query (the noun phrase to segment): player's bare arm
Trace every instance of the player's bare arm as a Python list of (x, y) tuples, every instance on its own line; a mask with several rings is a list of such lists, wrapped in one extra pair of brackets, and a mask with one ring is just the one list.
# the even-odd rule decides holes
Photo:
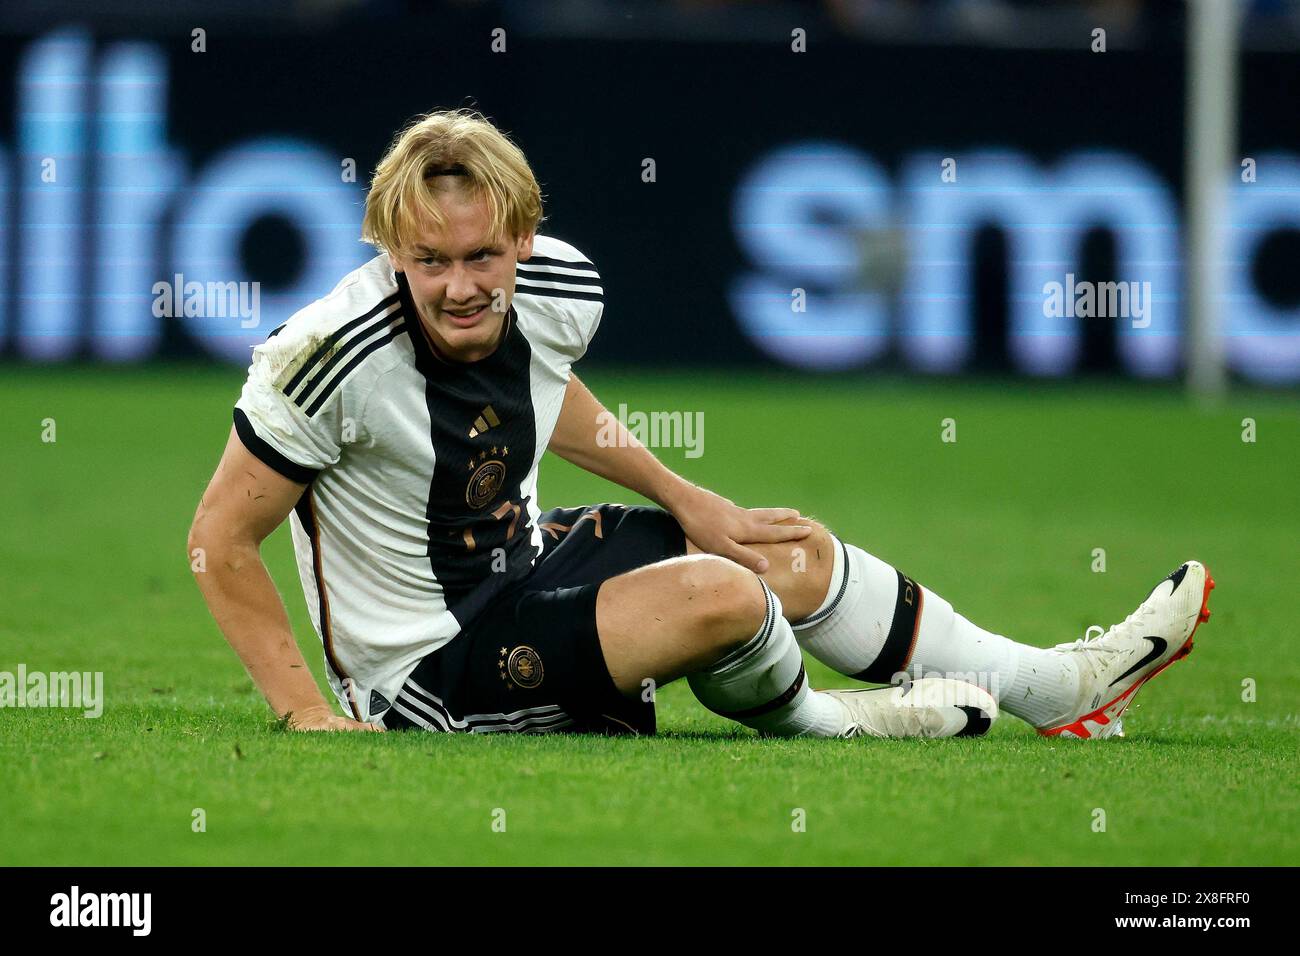
[(768, 571), (768, 557), (746, 544), (792, 542), (806, 537), (813, 529), (807, 524), (787, 523), (799, 518), (799, 511), (789, 508), (742, 508), (725, 498), (689, 482), (664, 465), (611, 414), (576, 375), (571, 373), (562, 410), (548, 449), (581, 468), (646, 497), (670, 512), (681, 524), (695, 551), (720, 555), (759, 573)]
[(190, 555), (201, 549), (202, 559), (194, 576), (215, 620), (276, 715), (298, 730), (378, 730), (375, 726), (335, 715), (317, 686), (293, 636), (286, 610), (261, 558), (261, 543), (283, 522), (301, 496), (305, 487), (280, 475), (251, 454), (232, 429), (223, 456), (199, 504), (187, 540)]

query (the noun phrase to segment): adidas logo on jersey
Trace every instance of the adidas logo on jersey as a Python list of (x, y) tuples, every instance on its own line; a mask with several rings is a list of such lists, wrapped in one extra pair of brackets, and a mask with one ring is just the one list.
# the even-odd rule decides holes
[(501, 424), (496, 414), (491, 405), (487, 405), (482, 411), (475, 421), (468, 433), (468, 438), (474, 438), (492, 428)]

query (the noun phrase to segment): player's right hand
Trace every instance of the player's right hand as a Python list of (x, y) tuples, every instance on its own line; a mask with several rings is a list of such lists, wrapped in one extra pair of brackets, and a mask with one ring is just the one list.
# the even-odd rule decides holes
[(383, 732), (383, 729), (371, 723), (362, 722), (335, 714), (327, 706), (308, 708), (298, 712), (289, 714), (287, 722), (289, 728), (295, 731), (342, 731)]
[(669, 509), (680, 525), (691, 543), (700, 550), (727, 558), (759, 574), (765, 573), (770, 565), (767, 558), (746, 544), (791, 542), (799, 540), (812, 533), (812, 526), (780, 523), (800, 519), (800, 512), (790, 508), (742, 508), (730, 500), (706, 489), (687, 483), (684, 492), (672, 501)]

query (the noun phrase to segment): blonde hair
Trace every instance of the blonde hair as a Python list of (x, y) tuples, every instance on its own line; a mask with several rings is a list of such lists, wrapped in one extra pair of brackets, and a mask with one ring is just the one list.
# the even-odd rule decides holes
[(397, 135), (377, 167), (368, 192), (362, 228), (362, 240), (383, 251), (408, 255), (422, 223), (432, 223), (436, 229), (447, 225), (434, 192), (459, 181), (477, 198), (486, 199), (491, 221), (489, 243), (534, 232), (543, 219), (541, 190), (529, 164), (519, 147), (482, 115), (468, 108), (451, 111), (437, 111), (416, 117)]

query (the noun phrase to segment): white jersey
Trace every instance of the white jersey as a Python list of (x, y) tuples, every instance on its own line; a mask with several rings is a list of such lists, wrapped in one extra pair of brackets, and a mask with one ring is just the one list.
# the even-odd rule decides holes
[(346, 277), (329, 295), (300, 310), (253, 351), (253, 363), (234, 413), (237, 434), (252, 453), (283, 475), (308, 485), (290, 521), (304, 595), (324, 650), (329, 680), (345, 709), (363, 721), (386, 710), (417, 662), (455, 637), (501, 590), (528, 573), (541, 551), (537, 481), (539, 464), (560, 413), (571, 364), (584, 354), (603, 313), (603, 294), (598, 273), (584, 255), (565, 242), (538, 235), (531, 259), (518, 265), (516, 289), (499, 346), (489, 357), (474, 363), (450, 363), (437, 353), (415, 311), (404, 275), (394, 274), (388, 255), (380, 255)]

